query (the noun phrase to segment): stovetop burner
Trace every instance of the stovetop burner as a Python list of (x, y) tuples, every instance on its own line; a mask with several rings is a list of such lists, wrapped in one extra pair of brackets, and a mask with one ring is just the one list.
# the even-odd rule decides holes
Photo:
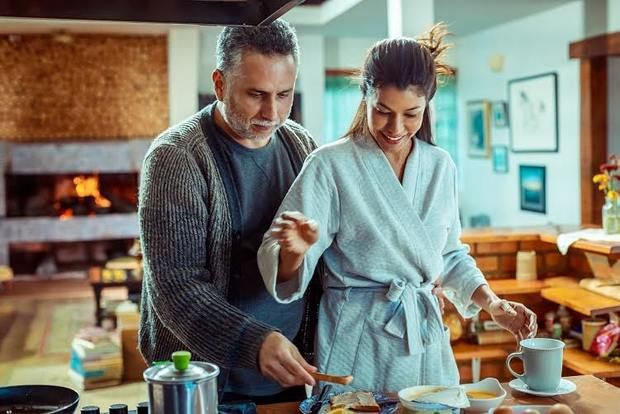
[[(136, 410), (129, 410), (127, 405), (123, 404), (115, 404), (110, 406), (108, 410), (107, 414), (147, 414), (149, 413), (149, 409), (148, 402), (142, 402), (137, 405)], [(102, 412), (100, 408), (96, 406), (86, 406), (81, 408), (80, 414), (105, 414), (107, 413)]]

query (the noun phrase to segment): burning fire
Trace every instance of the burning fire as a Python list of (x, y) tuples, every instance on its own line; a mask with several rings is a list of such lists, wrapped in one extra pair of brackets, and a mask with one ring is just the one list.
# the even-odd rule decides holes
[(97, 176), (76, 176), (73, 180), (78, 197), (82, 197), (93, 196), (95, 200), (96, 205), (103, 208), (107, 208), (111, 206), (111, 202), (100, 194), (99, 189), (99, 180)]
[[(71, 195), (75, 196), (79, 199), (83, 199), (87, 197), (91, 197), (97, 207), (103, 208), (107, 208), (111, 207), (111, 201), (102, 196), (99, 190), (99, 180), (97, 175), (89, 176), (80, 175), (72, 178), (73, 186), (70, 190)], [(59, 216), (60, 220), (67, 220), (74, 216), (74, 212), (72, 208), (64, 208)], [(93, 211), (90, 215), (95, 215)]]

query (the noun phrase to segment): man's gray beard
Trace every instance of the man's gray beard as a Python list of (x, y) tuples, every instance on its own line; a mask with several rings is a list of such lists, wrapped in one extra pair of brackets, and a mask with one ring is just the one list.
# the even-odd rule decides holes
[[(223, 103), (224, 109), (223, 113), (225, 120), (235, 133), (244, 139), (251, 140), (263, 139), (268, 138), (267, 136), (257, 135), (252, 132), (251, 127), (251, 121), (247, 122), (233, 110), (232, 110), (230, 105)], [(282, 126), (285, 122), (279, 120), (273, 130), (270, 136)], [(288, 119), (290, 112), (290, 111), (284, 119)]]

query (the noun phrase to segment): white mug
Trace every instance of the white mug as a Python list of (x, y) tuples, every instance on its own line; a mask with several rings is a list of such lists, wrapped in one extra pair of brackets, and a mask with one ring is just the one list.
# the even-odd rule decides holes
[[(563, 349), (565, 344), (561, 341), (555, 339), (545, 338), (531, 338), (520, 341), (521, 348), (520, 352), (511, 353), (507, 358), (506, 365), (511, 374), (516, 377), (521, 379), (530, 389), (537, 391), (551, 391), (557, 389), (560, 383), (562, 375)], [(520, 358), (523, 362), (524, 370), (523, 374), (516, 373), (511, 367), (510, 364), (513, 358)]]

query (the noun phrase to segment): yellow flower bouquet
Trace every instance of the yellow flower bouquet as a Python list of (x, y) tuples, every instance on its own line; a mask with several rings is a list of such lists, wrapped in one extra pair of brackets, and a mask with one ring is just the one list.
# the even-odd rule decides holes
[(620, 233), (620, 160), (616, 155), (612, 155), (607, 162), (600, 166), (600, 173), (593, 176), (593, 182), (598, 185), (599, 190), (603, 191), (606, 201), (602, 210), (602, 222), (605, 233), (612, 234)]

